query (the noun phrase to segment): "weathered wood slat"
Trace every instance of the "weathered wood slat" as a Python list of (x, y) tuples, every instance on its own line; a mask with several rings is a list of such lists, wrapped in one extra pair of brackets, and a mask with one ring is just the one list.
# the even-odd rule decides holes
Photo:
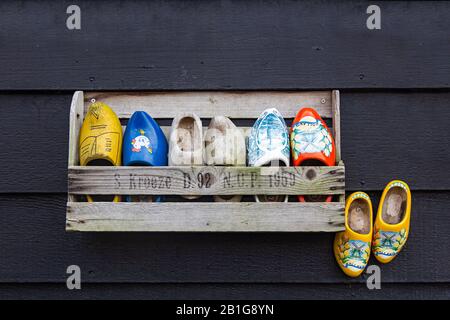
[(261, 92), (142, 92), (137, 93), (115, 92), (94, 92), (86, 93), (85, 102), (85, 113), (92, 99), (104, 102), (110, 106), (120, 118), (130, 118), (134, 111), (146, 111), (155, 118), (174, 118), (184, 110), (195, 113), (202, 118), (210, 118), (218, 115), (222, 115), (232, 118), (257, 118), (264, 109), (275, 106), (285, 118), (293, 118), (301, 107), (311, 107), (324, 117), (328, 118), (332, 117), (331, 106), (331, 91), (294, 92), (264, 91)]
[(78, 167), (69, 167), (69, 194), (125, 194), (200, 195), (249, 195), (261, 194), (274, 195), (285, 194), (289, 195), (310, 194), (345, 194), (345, 170), (344, 166), (326, 167), (236, 167), (214, 166), (184, 167)]
[(143, 203), (92, 203), (68, 202), (66, 230), (71, 231), (137, 231), (145, 231), (216, 232), (312, 232), (317, 231), (334, 232), (344, 230), (344, 205), (340, 203), (307, 203), (303, 204), (295, 203)]
[(332, 104), (331, 102), (332, 119), (332, 123), (333, 137), (335, 142), (336, 148), (336, 163), (338, 163), (342, 160), (341, 157), (341, 128), (340, 105), (340, 92), (337, 90), (333, 90), (331, 96)]

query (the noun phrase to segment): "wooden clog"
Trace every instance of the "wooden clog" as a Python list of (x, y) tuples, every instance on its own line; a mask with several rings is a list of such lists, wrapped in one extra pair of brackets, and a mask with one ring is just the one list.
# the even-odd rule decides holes
[(345, 274), (351, 277), (356, 277), (360, 275), (366, 267), (370, 256), (370, 248), (372, 236), (372, 204), (368, 195), (363, 192), (355, 192), (347, 198), (345, 209), (345, 231), (336, 233), (333, 246), (335, 258), (339, 266)]
[(383, 192), (378, 209), (374, 227), (374, 233), (372, 246), (373, 254), (378, 261), (382, 263), (387, 263), (391, 261), (397, 256), (404, 246), (409, 235), (411, 208), (411, 192), (409, 186), (404, 182), (399, 180), (395, 180), (388, 183)]
[[(246, 152), (245, 139), (242, 133), (229, 118), (222, 116), (217, 116), (212, 118), (204, 137), (205, 146), (204, 153), (204, 161), (207, 165), (216, 166), (245, 166), (246, 162)], [(217, 202), (239, 202), (242, 197), (241, 195), (227, 196), (215, 195), (213, 199)]]
[[(286, 124), (282, 116), (278, 110), (274, 108), (270, 108), (263, 111), (252, 127), (248, 140), (248, 162), (250, 166), (258, 167), (265, 166), (289, 166), (289, 139)], [(254, 197), (257, 202), (263, 201), (278, 202), (288, 202), (288, 196), (280, 195), (272, 196), (258, 195)]]
[[(203, 159), (204, 145), (203, 140), (202, 123), (200, 118), (195, 113), (183, 113), (173, 119), (170, 135), (169, 144), (169, 151), (168, 160), (169, 166), (199, 166), (204, 164)], [(199, 196), (182, 196), (187, 199), (194, 199), (199, 198)]]
[[(335, 143), (330, 131), (326, 124), (317, 112), (311, 108), (302, 108), (297, 114), (292, 124), (290, 132), (290, 139), (293, 161), (294, 166), (308, 165), (309, 166), (334, 166), (336, 157), (335, 150)], [(308, 201), (323, 201), (330, 202), (333, 196), (326, 196), (322, 197), (316, 196), (298, 196), (299, 201), (303, 202)]]
[[(168, 144), (165, 136), (161, 128), (153, 118), (145, 112), (141, 111), (135, 111), (129, 120), (124, 134), (123, 145), (123, 164), (126, 166), (167, 166), (168, 162)], [(162, 198), (160, 196), (156, 197), (148, 196), (127, 196), (125, 200), (136, 202), (160, 202)]]
[[(94, 102), (89, 107), (80, 130), (80, 135), (79, 144), (80, 150), (79, 154), (81, 166), (120, 166), (122, 154), (122, 128), (119, 120), (117, 116), (111, 108), (102, 102)], [(97, 201), (109, 201), (120, 202), (120, 196), (87, 196), (88, 202)]]

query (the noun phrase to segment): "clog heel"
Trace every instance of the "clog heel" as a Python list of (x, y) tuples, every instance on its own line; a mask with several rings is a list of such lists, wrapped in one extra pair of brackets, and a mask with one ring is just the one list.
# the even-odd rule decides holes
[[(222, 116), (217, 116), (212, 118), (204, 137), (205, 144), (204, 153), (204, 162), (209, 166), (245, 166), (246, 162), (246, 152), (245, 139), (242, 133), (229, 118)], [(240, 195), (228, 196), (219, 195), (215, 195), (213, 199), (217, 202), (239, 202), (243, 196)]]
[[(168, 144), (165, 136), (162, 130), (156, 121), (149, 115), (145, 112), (141, 111), (135, 111), (129, 120), (124, 134), (123, 145), (123, 164), (126, 166), (167, 166), (168, 162)], [(125, 197), (127, 202), (162, 202), (162, 196), (147, 196), (134, 195)]]
[[(290, 154), (288, 132), (286, 124), (282, 116), (278, 110), (274, 108), (269, 108), (264, 111), (256, 121), (251, 130), (248, 140), (248, 160), (249, 166), (257, 167), (270, 166), (284, 166), (289, 167), (289, 152)], [(254, 199), (258, 202), (288, 202), (288, 196), (284, 195), (256, 195)]]
[(366, 267), (369, 259), (371, 242), (373, 230), (372, 225), (372, 204), (368, 195), (363, 192), (356, 192), (348, 196), (345, 207), (345, 231), (336, 233), (333, 246), (334, 254), (337, 262), (339, 266), (345, 274), (351, 277), (356, 277), (360, 275)]
[[(292, 124), (290, 132), (290, 139), (293, 161), (293, 166), (334, 166), (336, 159), (335, 143), (330, 131), (326, 124), (317, 112), (311, 108), (302, 108), (297, 114)], [(305, 196), (301, 195), (297, 198), (302, 202), (332, 202), (332, 196), (323, 196), (311, 195)]]
[[(169, 158), (168, 160), (169, 166), (199, 166), (203, 165), (203, 152), (204, 145), (203, 140), (202, 123), (200, 118), (195, 113), (184, 113), (173, 119), (169, 142)], [(182, 196), (187, 199), (195, 199), (201, 196)]]
[[(79, 148), (80, 166), (121, 166), (122, 141), (122, 128), (119, 120), (117, 116), (111, 108), (102, 102), (93, 102), (89, 107), (80, 130)], [(116, 196), (98, 195), (93, 196), (87, 195), (88, 202), (99, 201), (108, 201), (119, 202), (121, 198), (117, 194)]]
[(382, 263), (387, 263), (391, 261), (397, 256), (404, 246), (408, 238), (410, 226), (411, 204), (411, 194), (409, 186), (404, 182), (399, 180), (395, 180), (388, 183), (383, 192), (378, 209), (374, 227), (374, 234), (372, 246), (373, 253), (376, 259)]

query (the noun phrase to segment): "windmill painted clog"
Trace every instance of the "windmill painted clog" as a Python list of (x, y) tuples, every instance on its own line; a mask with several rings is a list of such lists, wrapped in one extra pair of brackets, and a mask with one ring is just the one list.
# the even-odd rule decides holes
[[(199, 166), (203, 165), (203, 153), (204, 145), (203, 140), (202, 123), (200, 118), (195, 113), (184, 113), (174, 118), (172, 123), (169, 142), (169, 151), (168, 160), (169, 166)], [(199, 196), (182, 196), (187, 199), (194, 199), (199, 198)]]
[[(248, 162), (250, 166), (258, 167), (265, 166), (289, 166), (289, 141), (288, 132), (285, 121), (279, 111), (274, 108), (269, 108), (262, 113), (256, 121), (251, 130), (248, 140)], [(278, 202), (288, 202), (288, 196), (280, 195), (271, 196), (265, 195), (257, 195), (255, 198), (257, 202), (263, 201)]]
[[(205, 145), (204, 160), (207, 165), (214, 166), (245, 166), (246, 162), (246, 152), (245, 139), (242, 133), (229, 118), (222, 116), (217, 116), (212, 118), (207, 130), (206, 130), (204, 139)], [(217, 202), (239, 202), (242, 197), (241, 195), (227, 196), (215, 195), (213, 199)]]
[[(121, 124), (117, 116), (111, 108), (105, 104), (100, 102), (94, 102), (89, 107), (80, 130), (79, 149), (80, 166), (121, 166), (122, 141), (122, 129)], [(120, 196), (89, 196), (88, 194), (87, 199), (89, 202), (96, 201), (109, 201), (120, 202)]]
[(411, 194), (409, 186), (404, 182), (399, 180), (395, 180), (388, 183), (383, 192), (378, 209), (374, 227), (374, 233), (372, 247), (373, 253), (376, 259), (382, 263), (387, 263), (393, 260), (403, 248), (408, 238), (410, 226), (411, 204)]
[[(325, 123), (318, 113), (314, 109), (308, 108), (302, 108), (297, 114), (292, 124), (290, 132), (290, 139), (293, 161), (294, 166), (308, 165), (313, 166), (334, 166), (336, 159), (335, 143), (330, 131)], [(318, 197), (320, 196), (298, 196), (300, 202), (311, 201), (323, 201), (330, 202), (333, 196)]]
[(372, 236), (372, 205), (369, 196), (363, 192), (355, 192), (347, 198), (345, 209), (345, 231), (336, 233), (333, 246), (334, 255), (339, 266), (345, 274), (351, 277), (356, 277), (360, 275), (366, 267), (369, 259)]
[[(126, 166), (167, 166), (168, 162), (168, 144), (165, 136), (161, 128), (153, 118), (145, 112), (141, 111), (136, 111), (129, 120), (124, 134), (123, 145), (123, 164)], [(136, 202), (152, 202), (153, 196), (127, 196), (125, 200)], [(160, 202), (162, 197), (155, 197), (155, 202)]]

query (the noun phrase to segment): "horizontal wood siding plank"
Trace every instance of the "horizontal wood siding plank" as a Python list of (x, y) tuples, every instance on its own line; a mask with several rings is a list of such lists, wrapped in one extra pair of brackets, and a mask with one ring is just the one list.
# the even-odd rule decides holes
[[(395, 91), (391, 92), (341, 92), (341, 123), (342, 155), (346, 168), (346, 190), (381, 190), (389, 180), (396, 178), (403, 179), (408, 182), (413, 190), (450, 190), (450, 168), (449, 153), (446, 144), (450, 139), (450, 132), (448, 128), (450, 92), (421, 92)], [(29, 192), (67, 192), (67, 164), (69, 125), (69, 110), (73, 92), (68, 93), (16, 93), (0, 94), (0, 114), (2, 133), (0, 137), (0, 193)], [(170, 126), (170, 121), (161, 123)], [(204, 121), (205, 127), (209, 123)]]
[(0, 90), (191, 90), (210, 90), (352, 88), (450, 88), (450, 46), (448, 31), (450, 27), (450, 8), (445, 1), (427, 2), (385, 1), (379, 4), (382, 12), (381, 30), (369, 30), (366, 25), (368, 3), (361, 1), (226, 1), (196, 2), (172, 1), (76, 1), (81, 10), (81, 30), (67, 30), (66, 24), (68, 3), (47, 0), (22, 2), (0, 1), (1, 40), (9, 45), (0, 54)]
[[(450, 295), (450, 287), (448, 283), (436, 284), (437, 283), (412, 284), (402, 283), (388, 284), (382, 283), (382, 290), (368, 290), (366, 284), (234, 284), (140, 284), (82, 284), (82, 290), (67, 290), (64, 284), (59, 283), (55, 284), (43, 283), (34, 284), (24, 283), (16, 283), (14, 284), (0, 284), (0, 299), (116, 299), (126, 300), (131, 299), (171, 300), (176, 299), (190, 300), (194, 299), (209, 300), (213, 299), (226, 300), (248, 299), (252, 300), (303, 299), (333, 299), (352, 300), (356, 298), (365, 300), (382, 299), (390, 300), (441, 299), (447, 299)], [(114, 311), (123, 312), (125, 317), (127, 311), (123, 308)]]
[[(1, 247), (0, 282), (66, 282), (66, 267), (75, 263), (81, 267), (83, 283), (102, 282), (174, 282), (178, 283), (195, 282), (218, 282), (323, 283), (365, 283), (367, 276), (356, 279), (350, 279), (344, 275), (337, 265), (332, 252), (333, 234), (325, 233), (86, 233), (65, 232), (66, 214), (66, 195), (0, 195), (0, 239)], [(413, 192), (411, 228), (410, 238), (401, 254), (391, 263), (381, 266), (383, 286), (388, 283), (403, 283), (450, 282), (450, 271), (447, 267), (450, 253), (447, 247), (450, 240), (450, 215), (446, 214), (450, 205), (450, 192), (433, 193), (427, 192)], [(376, 210), (380, 193), (369, 193)], [(371, 258), (369, 264), (376, 264), (376, 260)]]

